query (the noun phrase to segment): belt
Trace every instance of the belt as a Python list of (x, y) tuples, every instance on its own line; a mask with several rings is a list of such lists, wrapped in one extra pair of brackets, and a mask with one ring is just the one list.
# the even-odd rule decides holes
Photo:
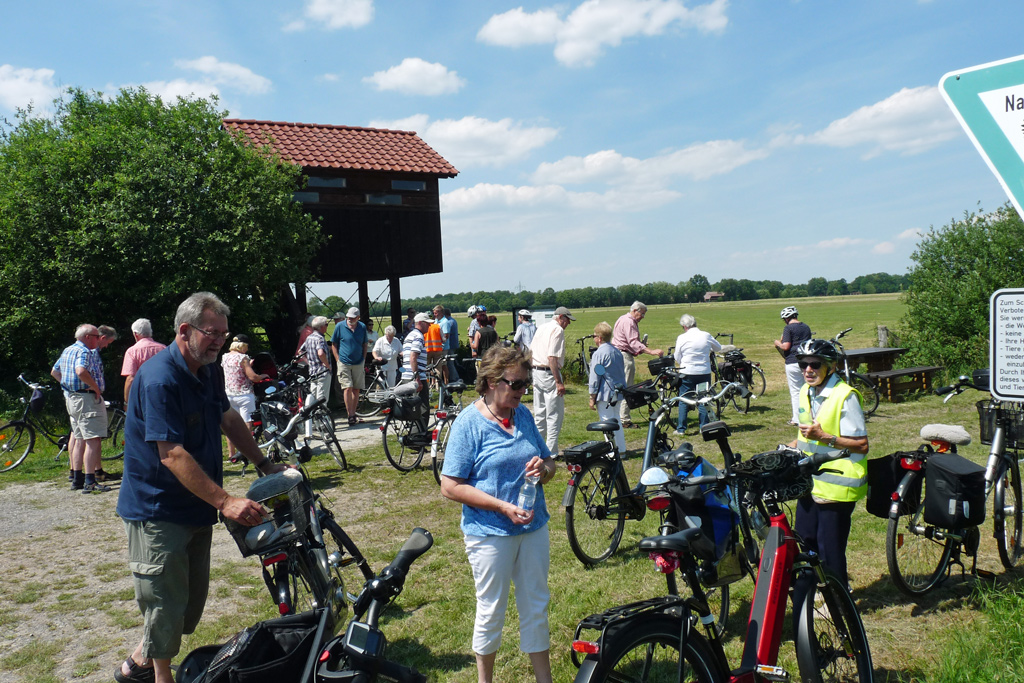
[(77, 390), (71, 389), (62, 385), (61, 388), (65, 391), (69, 393), (84, 394), (92, 393), (92, 389), (87, 389)]
[(547, 366), (539, 366), (535, 365), (534, 364), (533, 369), (546, 372), (551, 372), (550, 368)]

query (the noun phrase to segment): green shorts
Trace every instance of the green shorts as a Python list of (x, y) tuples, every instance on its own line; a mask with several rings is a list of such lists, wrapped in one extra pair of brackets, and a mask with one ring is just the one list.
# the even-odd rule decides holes
[(129, 560), (137, 603), (144, 617), (143, 656), (159, 659), (172, 659), (180, 649), (182, 635), (193, 633), (204, 611), (209, 585), (212, 526), (188, 526), (162, 521), (146, 521), (140, 522), (124, 520), (128, 540)]

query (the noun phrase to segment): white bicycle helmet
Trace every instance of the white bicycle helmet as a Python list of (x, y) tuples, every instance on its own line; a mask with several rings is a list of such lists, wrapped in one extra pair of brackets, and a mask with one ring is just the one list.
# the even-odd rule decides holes
[(474, 317), (477, 313), (478, 309), (476, 305), (471, 305), (467, 310), (467, 316), (470, 317)]
[(787, 320), (798, 315), (798, 309), (794, 306), (788, 306), (783, 308), (780, 314), (781, 319)]

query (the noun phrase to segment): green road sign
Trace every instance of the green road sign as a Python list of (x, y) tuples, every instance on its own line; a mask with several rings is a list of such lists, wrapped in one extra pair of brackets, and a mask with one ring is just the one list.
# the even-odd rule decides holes
[(1024, 218), (1024, 96), (1024, 55), (948, 73), (939, 82), (940, 91), (974, 144), (1007, 193), (1020, 215)]

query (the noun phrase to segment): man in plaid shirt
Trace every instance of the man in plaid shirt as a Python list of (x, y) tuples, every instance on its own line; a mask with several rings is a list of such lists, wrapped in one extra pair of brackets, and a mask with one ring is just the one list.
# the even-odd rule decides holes
[(84, 324), (77, 328), (75, 334), (76, 342), (65, 349), (51, 370), (51, 375), (59, 382), (64, 393), (66, 407), (71, 423), (72, 442), (69, 454), (72, 473), (72, 489), (88, 493), (109, 491), (111, 489), (96, 481), (96, 471), (100, 466), (101, 440), (107, 433), (107, 416), (103, 398), (104, 382), (102, 363), (99, 354), (95, 351), (99, 346), (102, 335), (94, 325)]

